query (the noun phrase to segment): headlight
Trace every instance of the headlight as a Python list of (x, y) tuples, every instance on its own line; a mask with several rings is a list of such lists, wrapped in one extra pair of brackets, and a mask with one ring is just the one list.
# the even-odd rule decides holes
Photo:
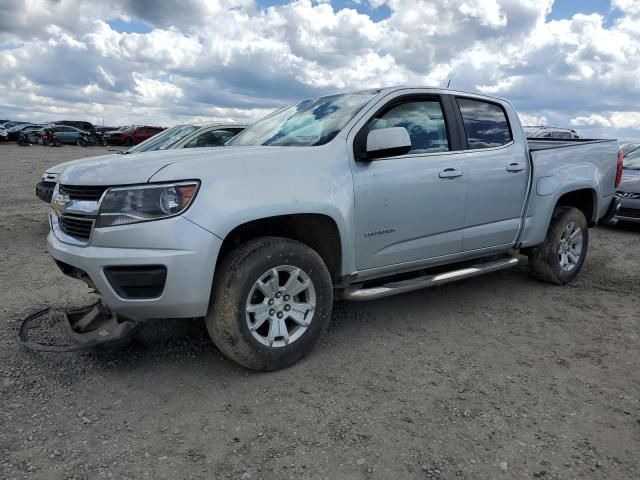
[(187, 209), (193, 200), (199, 187), (199, 182), (192, 181), (178, 183), (136, 186), (132, 187), (118, 187), (109, 189), (102, 200), (95, 228), (128, 224), (161, 219), (179, 215)]

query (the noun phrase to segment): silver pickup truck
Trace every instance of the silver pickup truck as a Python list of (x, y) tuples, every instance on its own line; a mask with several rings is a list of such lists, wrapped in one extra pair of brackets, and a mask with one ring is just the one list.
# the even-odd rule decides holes
[(203, 317), (213, 341), (226, 356), (253, 370), (273, 370), (293, 364), (313, 348), (330, 319), (334, 299), (370, 300), (512, 267), (526, 254), (534, 277), (561, 285), (572, 280), (581, 269), (587, 252), (590, 227), (616, 211), (615, 189), (621, 177), (622, 161), (616, 140), (527, 140), (514, 108), (506, 100), (468, 93), (432, 88), (388, 88), (308, 99), (269, 115), (238, 135), (223, 149), (176, 150), (115, 157), (69, 167), (59, 176), (51, 204), (48, 250), (64, 273), (88, 282), (101, 296), (101, 305), (69, 319), (77, 342), (117, 341), (140, 322), (150, 318)]

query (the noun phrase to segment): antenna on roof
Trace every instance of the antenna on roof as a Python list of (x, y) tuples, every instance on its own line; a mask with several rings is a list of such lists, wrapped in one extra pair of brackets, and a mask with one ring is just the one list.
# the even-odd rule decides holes
[(447, 85), (446, 89), (447, 88), (449, 88), (451, 83), (451, 79), (449, 79)]

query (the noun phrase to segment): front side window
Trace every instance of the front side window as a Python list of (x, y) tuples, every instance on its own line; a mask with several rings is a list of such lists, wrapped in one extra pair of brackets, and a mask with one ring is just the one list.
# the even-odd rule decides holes
[(413, 154), (449, 151), (449, 145), (443, 112), (440, 103), (436, 100), (420, 100), (400, 104), (392, 107), (372, 120), (369, 127), (369, 131), (382, 128), (401, 127), (405, 128), (409, 134), (411, 141), (411, 149), (409, 153)]
[(281, 109), (264, 118), (246, 129), (230, 141), (228, 145), (235, 146), (316, 146), (325, 144), (333, 139), (340, 131), (379, 91), (378, 90), (328, 96), (305, 100), (295, 105)]
[(478, 149), (496, 147), (507, 144), (512, 141), (512, 137), (507, 118), (505, 112), (499, 105), (482, 101), (461, 98), (456, 99), (462, 116), (469, 149)]

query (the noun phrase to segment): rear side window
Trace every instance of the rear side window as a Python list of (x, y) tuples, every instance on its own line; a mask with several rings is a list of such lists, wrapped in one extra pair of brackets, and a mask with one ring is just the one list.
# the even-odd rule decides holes
[(457, 98), (457, 102), (462, 116), (469, 149), (478, 149), (496, 147), (504, 145), (512, 141), (512, 137), (508, 121), (505, 112), (499, 105), (482, 101), (461, 98)]
[(412, 146), (409, 153), (413, 154), (448, 151), (449, 145), (443, 112), (438, 100), (420, 100), (407, 102), (392, 107), (372, 120), (370, 124), (369, 131), (382, 128), (403, 127), (408, 131)]

